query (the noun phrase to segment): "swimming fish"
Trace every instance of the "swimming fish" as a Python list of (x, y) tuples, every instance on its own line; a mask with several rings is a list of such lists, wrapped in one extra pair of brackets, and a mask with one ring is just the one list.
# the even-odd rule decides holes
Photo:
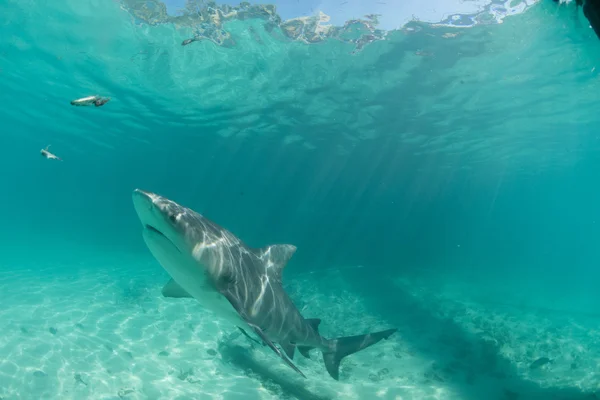
[(95, 96), (90, 96), (70, 101), (71, 105), (78, 106), (89, 106), (93, 105), (97, 107), (103, 106), (103, 105), (107, 103), (111, 99), (108, 97), (104, 97), (93, 95)]
[(41, 155), (46, 158), (49, 159), (55, 159), (60, 161), (64, 161), (59, 157), (50, 152), (49, 151), (50, 146), (49, 144), (46, 148), (41, 150)]

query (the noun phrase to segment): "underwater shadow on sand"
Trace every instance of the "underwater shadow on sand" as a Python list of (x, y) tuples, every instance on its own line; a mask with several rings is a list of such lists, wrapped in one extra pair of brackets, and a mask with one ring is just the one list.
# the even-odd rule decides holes
[(584, 400), (600, 399), (600, 393), (585, 392), (575, 387), (556, 387), (544, 388), (533, 382), (521, 378), (516, 369), (509, 360), (499, 355), (497, 345), (490, 341), (483, 340), (467, 332), (449, 318), (432, 313), (403, 290), (394, 284), (392, 279), (384, 274), (370, 274), (362, 269), (346, 270), (343, 277), (353, 288), (352, 290), (363, 298), (369, 308), (399, 329), (399, 340), (413, 347), (419, 352), (432, 358), (437, 366), (433, 367), (431, 373), (443, 379), (459, 393), (461, 399), (478, 400), (482, 398), (482, 387), (486, 388), (485, 398), (502, 400), (540, 400), (545, 399)]
[(265, 388), (281, 399), (281, 394), (283, 394), (288, 398), (290, 397), (302, 400), (333, 400), (333, 398), (311, 392), (290, 378), (285, 374), (279, 374), (271, 370), (261, 363), (255, 360), (250, 350), (242, 346), (224, 342), (219, 344), (219, 351), (224, 361), (243, 371), (251, 378), (259, 380)]

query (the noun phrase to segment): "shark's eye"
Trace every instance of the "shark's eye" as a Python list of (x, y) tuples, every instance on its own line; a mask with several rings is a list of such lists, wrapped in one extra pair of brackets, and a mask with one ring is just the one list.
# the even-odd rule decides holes
[(169, 218), (172, 223), (176, 223), (177, 221), (176, 216), (174, 214), (170, 214), (172, 215), (169, 215)]

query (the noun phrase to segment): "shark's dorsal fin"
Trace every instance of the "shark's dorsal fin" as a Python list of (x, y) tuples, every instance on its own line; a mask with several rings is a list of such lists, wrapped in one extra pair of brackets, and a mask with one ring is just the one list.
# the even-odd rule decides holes
[(163, 288), (162, 293), (164, 297), (179, 298), (191, 298), (193, 297), (171, 278)]
[(268, 274), (281, 282), (281, 277), (283, 269), (296, 250), (296, 246), (285, 244), (274, 245), (268, 246), (255, 250), (256, 255), (262, 260)]

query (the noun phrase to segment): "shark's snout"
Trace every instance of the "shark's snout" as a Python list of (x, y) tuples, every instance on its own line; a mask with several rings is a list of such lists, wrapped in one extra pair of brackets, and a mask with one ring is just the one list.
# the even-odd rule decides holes
[(154, 205), (151, 193), (146, 192), (139, 189), (135, 189), (133, 193), (132, 198), (136, 212), (139, 218), (143, 225), (147, 225), (152, 215), (152, 209)]
[(177, 229), (172, 207), (169, 207), (168, 201), (160, 196), (153, 193), (144, 191), (139, 189), (135, 189), (132, 195), (135, 210), (145, 230), (145, 235), (152, 236), (160, 235), (171, 240), (175, 239)]
[(152, 200), (157, 196), (152, 193), (144, 191), (139, 189), (135, 189), (133, 192), (132, 197), (134, 202), (134, 206), (139, 207), (137, 206), (145, 203), (147, 207), (151, 206), (152, 205), (154, 201)]
[(146, 191), (141, 190), (136, 188), (134, 191), (134, 195), (144, 195), (150, 197), (151, 193)]
[(173, 236), (171, 227), (165, 223), (164, 215), (159, 204), (160, 196), (139, 189), (135, 189), (132, 195), (134, 206), (139, 219), (143, 226), (143, 237), (149, 247), (153, 248), (157, 248), (165, 245), (169, 246), (174, 245), (169, 238)]
[(145, 228), (154, 230), (161, 233), (164, 227), (163, 219), (163, 212), (157, 203), (161, 197), (153, 193), (144, 191), (139, 189), (135, 189), (132, 195), (132, 198), (136, 212), (140, 221)]

